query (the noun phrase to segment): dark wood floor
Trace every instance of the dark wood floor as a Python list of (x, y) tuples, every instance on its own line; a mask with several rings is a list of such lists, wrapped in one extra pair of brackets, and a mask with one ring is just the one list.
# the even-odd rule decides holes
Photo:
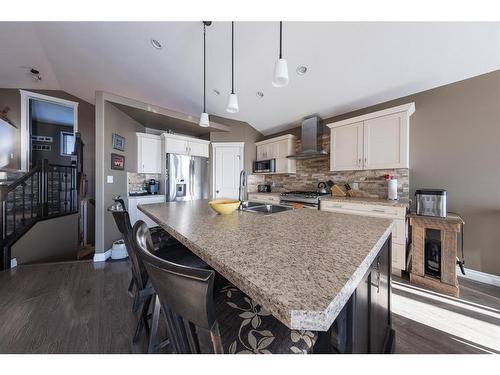
[[(16, 269), (0, 273), (0, 353), (137, 353), (145, 350), (145, 341), (132, 346), (131, 339), (136, 320), (131, 310), (131, 301), (126, 292), (130, 278), (128, 262), (95, 263), (87, 261), (80, 262), (21, 266)], [(454, 299), (416, 288), (400, 278), (393, 282), (393, 319), (396, 332), (396, 353), (500, 353), (500, 292), (498, 288), (461, 279), (461, 299)]]

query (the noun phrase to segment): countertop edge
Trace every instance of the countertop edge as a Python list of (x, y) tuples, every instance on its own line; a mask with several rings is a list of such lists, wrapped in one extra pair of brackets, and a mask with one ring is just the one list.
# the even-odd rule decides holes
[(333, 323), (342, 309), (348, 301), (375, 259), (384, 244), (391, 234), (394, 224), (392, 222), (364, 260), (354, 272), (351, 277), (334, 299), (324, 311), (310, 311), (298, 310), (292, 311), (291, 320), (291, 329), (304, 330), (327, 331)]

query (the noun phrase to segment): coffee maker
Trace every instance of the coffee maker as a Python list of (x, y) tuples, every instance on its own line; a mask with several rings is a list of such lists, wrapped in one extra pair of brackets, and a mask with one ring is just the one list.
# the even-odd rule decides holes
[(159, 181), (158, 181), (154, 179), (150, 179), (148, 185), (148, 190), (149, 194), (155, 195), (158, 194), (159, 188)]

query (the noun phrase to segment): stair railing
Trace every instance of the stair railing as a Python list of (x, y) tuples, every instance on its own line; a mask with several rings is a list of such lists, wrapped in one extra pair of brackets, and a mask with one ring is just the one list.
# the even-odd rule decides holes
[(38, 162), (36, 166), (24, 175), (12, 183), (6, 186), (0, 186), (0, 202), (1, 206), (0, 219), (0, 250), (2, 254), (0, 265), (0, 270), (10, 268), (10, 247), (38, 221), (78, 212), (78, 194), (77, 171), (75, 166), (71, 166), (51, 164), (46, 159)]

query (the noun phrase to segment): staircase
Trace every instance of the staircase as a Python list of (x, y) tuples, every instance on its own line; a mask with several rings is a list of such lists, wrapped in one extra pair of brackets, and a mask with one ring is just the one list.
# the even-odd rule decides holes
[(78, 212), (78, 196), (77, 171), (75, 166), (69, 166), (49, 164), (47, 159), (38, 163), (33, 169), (7, 186), (0, 186), (0, 201), (1, 205), (0, 220), (0, 249), (1, 253), (0, 270), (10, 268), (10, 247), (34, 225), (39, 221)]

